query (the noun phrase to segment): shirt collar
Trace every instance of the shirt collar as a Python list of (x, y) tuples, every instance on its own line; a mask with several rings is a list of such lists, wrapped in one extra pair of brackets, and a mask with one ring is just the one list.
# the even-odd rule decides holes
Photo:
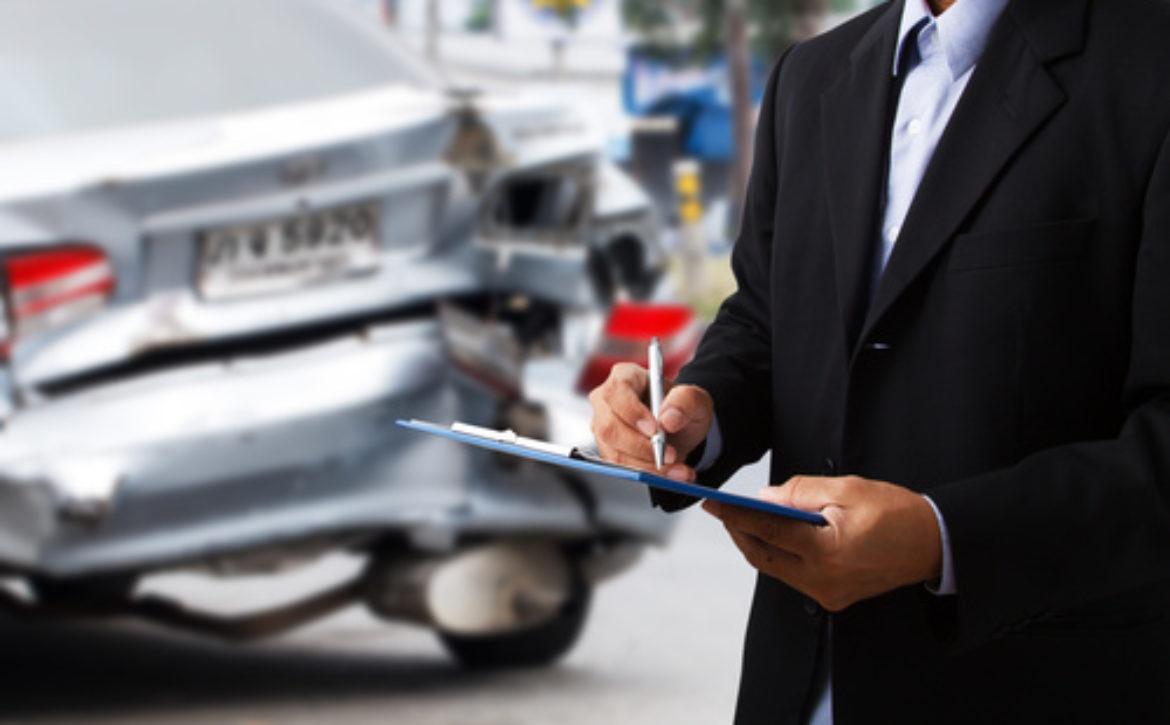
[(993, 26), (1009, 0), (958, 0), (948, 10), (936, 17), (932, 15), (925, 0), (905, 0), (903, 8), (892, 72), (896, 75), (904, 53), (908, 52), (906, 40), (917, 25), (925, 21), (923, 31), (932, 24), (937, 26), (936, 30), (952, 79), (957, 79), (972, 68), (982, 54)]

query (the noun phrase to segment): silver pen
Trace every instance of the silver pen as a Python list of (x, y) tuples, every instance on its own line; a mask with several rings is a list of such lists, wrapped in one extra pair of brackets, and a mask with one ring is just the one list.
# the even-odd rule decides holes
[(661, 471), (663, 467), (665, 448), (665, 436), (659, 419), (663, 397), (663, 360), (661, 348), (658, 338), (654, 337), (650, 343), (649, 354), (650, 398), (652, 412), (657, 430), (651, 439), (657, 469)]

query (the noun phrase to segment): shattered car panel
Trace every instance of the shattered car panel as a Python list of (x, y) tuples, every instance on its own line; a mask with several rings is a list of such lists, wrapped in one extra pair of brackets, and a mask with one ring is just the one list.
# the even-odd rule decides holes
[[(371, 552), (382, 590), (348, 589), (392, 613), (400, 591), (412, 592), (399, 613), (416, 612), (434, 594), (385, 577), (443, 570), (446, 582), (472, 567), (529, 567), (532, 581), (561, 582), (563, 608), (549, 642), (562, 642), (583, 615), (580, 572), (613, 571), (600, 554), (666, 540), (670, 525), (639, 488), (592, 476), (573, 476), (397, 430), (392, 421), (403, 417), (509, 426), (574, 444), (588, 441), (588, 405), (573, 385), (610, 301), (651, 295), (664, 266), (649, 201), (637, 186), (600, 156), (601, 143), (565, 109), (522, 100), (446, 92), (383, 36), (377, 39), (407, 81), (222, 113), (0, 139), (0, 414), (0, 569), (32, 579), (45, 601), (68, 589), (58, 585), (213, 563), (294, 560), (306, 549), (353, 548)], [(323, 2), (280, 0), (350, 32), (365, 34)], [(518, 539), (540, 544), (469, 550), (470, 543)], [(460, 657), (483, 657), (483, 648), (450, 635)], [(178, 4), (157, 0), (133, 6), (147, 16)], [(550, 571), (549, 557), (571, 559), (573, 576)], [(0, 10), (23, 18), (35, 4), (17, 0)], [(236, 10), (234, 2), (202, 3), (209, 16)], [(423, 557), (450, 553), (441, 565)]]

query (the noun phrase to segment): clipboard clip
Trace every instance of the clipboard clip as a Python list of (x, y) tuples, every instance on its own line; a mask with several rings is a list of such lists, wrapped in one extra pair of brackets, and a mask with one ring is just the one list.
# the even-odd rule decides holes
[(498, 430), (455, 421), (450, 427), (453, 432), (503, 444), (513, 445), (525, 449), (561, 457), (588, 461), (596, 463), (608, 463), (596, 451), (570, 446), (561, 445), (537, 439), (521, 436), (510, 429)]

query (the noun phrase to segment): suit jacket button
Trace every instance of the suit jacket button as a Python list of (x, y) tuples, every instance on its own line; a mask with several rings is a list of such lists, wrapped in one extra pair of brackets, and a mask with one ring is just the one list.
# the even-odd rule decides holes
[(824, 459), (822, 467), (822, 475), (829, 476), (835, 475), (837, 471), (837, 466), (835, 460), (832, 458), (828, 457)]
[(804, 611), (810, 616), (815, 616), (821, 613), (821, 607), (812, 599), (805, 599), (804, 604)]

